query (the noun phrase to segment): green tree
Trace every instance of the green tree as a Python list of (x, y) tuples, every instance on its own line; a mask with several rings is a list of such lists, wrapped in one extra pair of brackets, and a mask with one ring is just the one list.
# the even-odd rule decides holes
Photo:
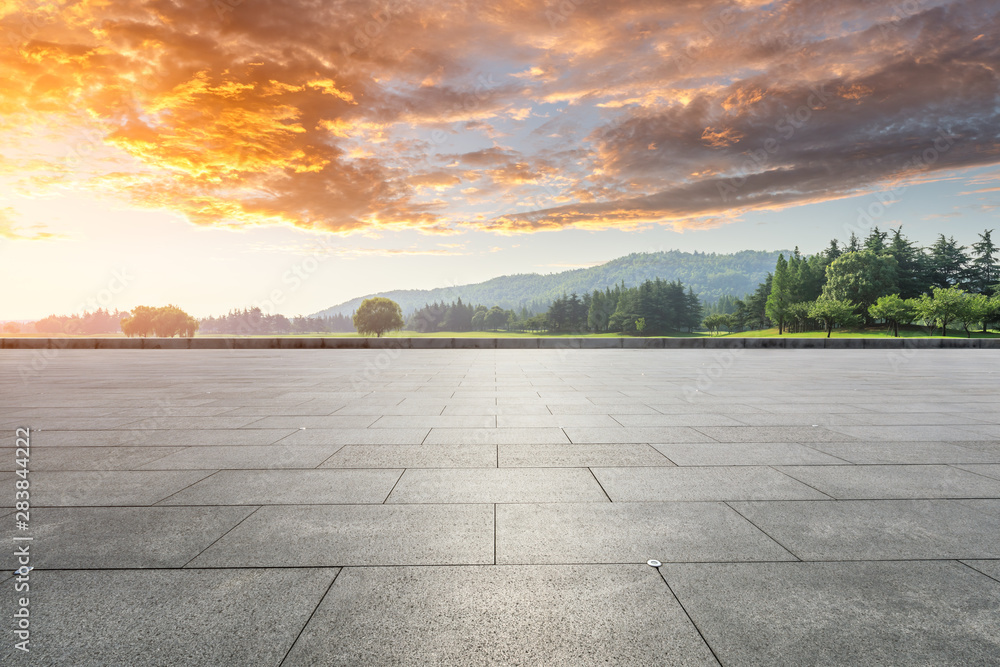
[(971, 338), (970, 326), (981, 324), (983, 333), (986, 331), (987, 322), (995, 315), (996, 302), (984, 294), (971, 294), (966, 296), (955, 320), (962, 323), (968, 338)]
[(932, 287), (947, 288), (954, 286), (961, 286), (968, 280), (967, 270), (968, 258), (965, 253), (966, 246), (959, 246), (953, 237), (947, 239), (941, 233), (934, 244), (930, 249), (930, 268), (929, 279)]
[(809, 317), (823, 322), (828, 339), (830, 338), (835, 324), (843, 326), (849, 326), (859, 321), (856, 312), (858, 305), (852, 302), (825, 297), (820, 297), (809, 307)]
[(713, 332), (713, 334), (717, 333), (722, 329), (728, 329), (729, 321), (729, 316), (724, 314), (713, 314), (705, 317), (703, 323), (706, 328)]
[(779, 254), (772, 281), (771, 291), (766, 301), (766, 314), (778, 327), (778, 334), (782, 336), (787, 309), (791, 302), (791, 288), (789, 276), (788, 264), (783, 255)]
[(494, 306), (485, 314), (484, 323), (487, 328), (496, 331), (502, 326), (507, 323), (507, 313), (498, 306)]
[(485, 330), (486, 326), (486, 322), (485, 322), (487, 311), (485, 310), (476, 310), (471, 319), (471, 324), (472, 330), (479, 331)]
[(970, 268), (970, 284), (973, 290), (985, 294), (989, 294), (1000, 280), (1000, 266), (997, 261), (997, 246), (992, 242), (991, 235), (994, 230), (985, 230), (979, 236), (979, 241), (972, 244), (973, 256)]
[(128, 337), (138, 336), (141, 337), (146, 337), (154, 332), (154, 326), (153, 321), (158, 309), (153, 307), (145, 306), (138, 306), (132, 310), (131, 315), (122, 319), (120, 323), (123, 333)]
[(134, 309), (131, 316), (120, 319), (121, 330), (129, 337), (136, 336), (145, 337), (151, 334), (161, 337), (183, 336), (192, 337), (199, 328), (199, 322), (177, 306), (171, 304), (163, 307), (157, 307), (139, 306)]
[(795, 333), (806, 331), (810, 326), (809, 308), (813, 302), (801, 301), (789, 305), (787, 311), (787, 320), (786, 331), (797, 332)]
[(948, 324), (958, 319), (963, 312), (966, 293), (961, 289), (957, 287), (944, 288), (934, 287), (931, 295), (925, 294), (914, 301), (917, 314), (924, 321), (932, 326), (940, 325), (943, 336), (947, 336), (947, 328)]
[(363, 301), (353, 315), (352, 320), (358, 332), (363, 335), (373, 334), (380, 338), (386, 331), (399, 330), (404, 326), (401, 308), (398, 303), (384, 297), (373, 297)]
[(821, 297), (836, 301), (847, 301), (855, 303), (863, 317), (868, 318), (868, 309), (876, 302), (879, 297), (897, 292), (897, 264), (895, 259), (889, 255), (879, 256), (867, 250), (856, 252), (846, 252), (826, 267), (827, 280)]
[(864, 249), (868, 250), (877, 255), (885, 254), (886, 249), (886, 242), (889, 232), (881, 232), (876, 225), (870, 231), (864, 242)]
[(21, 332), (21, 327), (19, 323), (14, 321), (4, 322), (3, 328), (3, 332), (11, 334), (17, 334)]
[(880, 297), (868, 310), (871, 317), (885, 321), (891, 327), (895, 337), (899, 337), (898, 328), (900, 323), (907, 324), (915, 319), (915, 313), (912, 305), (898, 295), (894, 294)]
[(897, 263), (898, 290), (900, 298), (905, 299), (915, 298), (924, 292), (927, 287), (927, 258), (920, 249), (903, 235), (901, 226), (893, 230), (891, 240), (887, 247), (885, 252), (893, 257)]

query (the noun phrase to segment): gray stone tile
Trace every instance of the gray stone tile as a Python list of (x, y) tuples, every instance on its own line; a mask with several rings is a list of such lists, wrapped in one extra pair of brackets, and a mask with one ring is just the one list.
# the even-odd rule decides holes
[(499, 445), (499, 467), (580, 467), (603, 466), (670, 466), (674, 464), (647, 444), (584, 445), (564, 444), (561, 445)]
[[(967, 434), (963, 439), (995, 440), (1000, 438), (1000, 425), (970, 425), (961, 427), (960, 431)], [(961, 439), (956, 437), (950, 439)]]
[(838, 440), (858, 439), (866, 441), (941, 441), (945, 442), (966, 440), (989, 439), (985, 434), (978, 438), (974, 427), (963, 427), (940, 425), (918, 425), (914, 426), (830, 426), (830, 430), (852, 437), (848, 438), (834, 438)]
[(850, 419), (859, 424), (878, 426), (944, 425), (968, 425), (973, 422), (969, 418), (956, 413), (936, 412), (909, 412), (905, 413), (858, 413), (850, 415)]
[(484, 415), (506, 415), (511, 416), (534, 415), (548, 415), (552, 414), (546, 406), (541, 404), (525, 404), (513, 406), (456, 404), (449, 403), (443, 408), (442, 415), (449, 416)]
[(191, 567), (266, 567), (396, 565), (478, 565), (494, 563), (494, 509), (492, 505), (326, 505), (263, 507), (191, 562)]
[(194, 430), (174, 429), (160, 430), (150, 429), (130, 430), (119, 429), (100, 431), (47, 431), (38, 434), (36, 444), (42, 446), (150, 446), (243, 445), (265, 445), (272, 444), (294, 432), (289, 429), (265, 430), (238, 430), (234, 429), (216, 430)]
[(597, 427), (612, 428), (619, 428), (623, 425), (608, 415), (596, 414), (568, 415), (556, 415), (546, 414), (544, 415), (501, 415), (497, 417), (497, 426), (501, 428), (518, 427), (550, 427), (557, 428), (576, 427), (593, 428)]
[(202, 481), (164, 500), (162, 505), (251, 505), (367, 503), (383, 503), (402, 471), (394, 469), (374, 470), (347, 470), (319, 469), (313, 470), (285, 469), (281, 470), (223, 470)]
[(225, 407), (181, 406), (172, 405), (169, 400), (164, 400), (146, 407), (136, 407), (112, 409), (106, 412), (104, 416), (113, 417), (130, 417), (135, 420), (160, 416), (187, 417), (211, 417), (225, 414), (231, 416), (243, 415), (235, 408)]
[(729, 507), (721, 503), (575, 503), (571, 504), (523, 504), (501, 505), (497, 506), (497, 562), (502, 564), (579, 563), (645, 563), (652, 558), (663, 562), (716, 561), (795, 560), (793, 556)]
[(678, 466), (745, 466), (805, 464), (812, 465), (844, 465), (844, 460), (823, 453), (814, 448), (794, 443), (682, 443), (680, 444), (657, 444), (651, 445)]
[[(50, 569), (178, 568), (184, 565), (254, 511), (254, 507), (73, 507), (32, 509), (30, 534), (36, 547), (31, 561), (34, 567)], [(5, 550), (0, 559), (3, 568), (10, 569), (17, 567), (11, 550)], [(14, 533), (13, 528), (6, 527), (8, 542)]]
[(268, 446), (246, 446), (242, 447), (228, 446), (217, 447), (213, 446), (189, 447), (155, 460), (139, 467), (148, 470), (189, 469), (209, 469), (213, 470), (236, 469), (301, 468), (314, 468), (318, 466), (340, 449), (342, 445), (288, 445), (277, 444)]
[(985, 464), (983, 465), (956, 465), (955, 467), (963, 470), (995, 479), (1000, 480), (1000, 464)]
[(816, 443), (814, 448), (851, 463), (864, 464), (931, 464), (1000, 462), (1000, 447), (993, 453), (953, 443), (912, 441), (908, 442), (863, 442), (841, 443)]
[(983, 511), (956, 500), (863, 500), (857, 501), (814, 502), (792, 501), (730, 503), (733, 507), (787, 549), (803, 560), (865, 560), (995, 558), (1000, 557), (1000, 542), (995, 538), (1000, 532), (1000, 513)]
[(344, 570), (290, 653), (285, 665), (356, 664), (360, 661), (375, 665), (431, 664), (448, 665), (547, 665), (552, 667), (606, 664), (663, 667), (669, 665), (715, 665), (715, 660), (655, 570), (646, 566), (489, 567), (473, 568), (361, 568)]
[(403, 445), (407, 444), (412, 445), (421, 444), (431, 429), (425, 428), (403, 428), (391, 429), (345, 428), (343, 429), (311, 429), (295, 431), (289, 436), (281, 441), (281, 445), (355, 445), (366, 444)]
[(441, 414), (446, 404), (442, 402), (405, 404), (396, 405), (392, 404), (369, 403), (368, 402), (351, 404), (343, 407), (336, 411), (335, 416), (364, 416), (379, 417), (385, 415), (395, 415), (432, 416)]
[(487, 469), (408, 469), (401, 477), (386, 502), (391, 503), (505, 503), (528, 502), (574, 502), (607, 501), (607, 497), (588, 469), (580, 468), (500, 468)]
[(834, 413), (823, 413), (794, 412), (787, 414), (741, 414), (732, 416), (733, 420), (739, 425), (770, 427), (787, 426), (793, 426), (810, 428), (816, 426), (845, 425), (856, 425), (860, 422), (855, 420), (853, 414), (849, 415)]
[(411, 427), (432, 428), (463, 428), (467, 429), (496, 428), (496, 417), (487, 415), (473, 416), (398, 416), (390, 415), (381, 417), (370, 426), (374, 428), (407, 428)]
[(496, 400), (498, 405), (507, 406), (514, 406), (522, 404), (543, 404), (552, 407), (558, 405), (574, 405), (587, 406), (592, 408), (596, 405), (581, 394), (574, 392), (562, 392), (560, 393), (552, 393), (548, 397), (543, 399), (540, 397), (534, 399), (522, 396), (498, 396)]
[(263, 417), (274, 416), (325, 416), (333, 414), (343, 407), (343, 404), (314, 404), (310, 402), (296, 406), (262, 406), (256, 407), (218, 408), (216, 409), (225, 410), (224, 415), (239, 416)]
[(320, 467), (325, 468), (466, 468), (497, 467), (497, 445), (349, 445), (345, 446), (323, 463)]
[(1000, 583), (1000, 560), (963, 560), (962, 562), (980, 572), (990, 577)]
[(591, 404), (548, 404), (548, 410), (555, 415), (590, 415), (611, 414), (615, 415), (636, 414), (654, 415), (659, 414), (653, 407), (637, 403), (631, 403), (611, 406), (598, 406)]
[(548, 444), (568, 443), (569, 439), (560, 428), (480, 428), (436, 428), (431, 430), (424, 443), (429, 444)]
[(771, 468), (770, 467), (736, 467), (593, 468), (593, 473), (613, 502), (709, 501), (793, 499), (829, 499), (829, 497)]
[[(32, 507), (100, 506), (146, 506), (151, 505), (209, 476), (212, 471), (40, 471), (30, 475)], [(12, 497), (9, 506), (14, 506)]]
[(654, 443), (681, 442), (713, 442), (713, 440), (690, 427), (652, 427), (648, 428), (638, 427), (596, 428), (566, 428), (565, 432), (574, 444)]
[[(68, 447), (46, 446), (32, 449), (30, 459), (30, 469), (40, 471), (66, 471), (109, 470), (136, 470), (144, 465), (185, 449), (181, 447), (130, 447), (126, 446), (106, 447)], [(8, 461), (13, 466), (13, 449)], [(0, 462), (7, 463), (0, 457)]]
[[(806, 426), (792, 427), (775, 426), (771, 427), (759, 426), (720, 427), (707, 426), (697, 427), (697, 431), (719, 442), (789, 442), (808, 443), (842, 441), (852, 441), (854, 437), (846, 433), (839, 427)], [(833, 432), (831, 428), (837, 428), (839, 432)]]
[[(227, 415), (194, 417), (190, 416), (170, 416), (155, 416), (131, 421), (121, 428), (130, 430), (153, 429), (178, 429), (195, 430), (236, 429), (244, 427), (259, 420), (259, 418), (253, 416)], [(278, 425), (274, 428), (290, 428), (283, 425)]]
[(782, 466), (779, 470), (835, 498), (848, 499), (954, 498), (1000, 498), (1000, 480), (993, 480), (949, 466), (941, 465), (851, 465), (847, 466)]
[(376, 417), (372, 416), (340, 415), (327, 415), (323, 416), (313, 415), (287, 415), (283, 416), (267, 416), (255, 420), (243, 426), (252, 429), (262, 428), (311, 429), (366, 428), (376, 421)]
[(688, 426), (738, 426), (742, 423), (731, 417), (713, 413), (683, 413), (679, 414), (635, 415), (620, 414), (615, 416), (615, 420), (625, 427), (665, 427)]
[[(36, 571), (31, 574), (31, 664), (91, 667), (118, 665), (161, 667), (179, 665), (278, 665), (337, 574), (336, 569), (311, 569), (249, 570)], [(0, 650), (0, 662), (7, 665), (24, 664), (24, 656), (7, 641)]]
[(670, 414), (711, 413), (732, 416), (746, 414), (768, 414), (761, 408), (730, 401), (721, 401), (717, 403), (709, 403), (703, 400), (697, 400), (692, 402), (679, 401), (675, 403), (651, 402), (648, 407), (661, 414)]
[[(37, 433), (55, 431), (104, 430), (116, 428), (136, 421), (135, 417), (73, 417), (52, 416), (48, 417), (33, 417), (30, 424), (33, 437)], [(6, 428), (13, 428), (20, 425), (23, 418), (8, 420), (2, 425)]]
[(723, 665), (948, 665), (961, 666), (994, 664), (1000, 648), (1000, 623), (995, 612), (1000, 604), (1000, 585), (956, 563), (948, 562), (880, 563), (672, 564), (662, 567), (665, 578)]

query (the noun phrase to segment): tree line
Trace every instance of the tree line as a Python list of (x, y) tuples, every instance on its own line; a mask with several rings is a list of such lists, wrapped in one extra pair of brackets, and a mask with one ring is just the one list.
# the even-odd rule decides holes
[(779, 334), (824, 328), (829, 336), (834, 326), (886, 324), (898, 337), (898, 326), (918, 321), (940, 328), (946, 336), (948, 324), (961, 323), (968, 336), (977, 325), (985, 331), (1000, 315), (998, 248), (991, 239), (992, 230), (984, 230), (969, 248), (941, 234), (931, 246), (922, 249), (904, 236), (901, 227), (887, 233), (874, 227), (862, 242), (854, 233), (843, 247), (835, 238), (824, 252), (805, 257), (796, 249), (787, 260), (783, 254), (779, 255), (774, 271), (750, 294), (741, 299), (720, 300), (705, 319), (704, 325), (711, 330), (741, 331), (776, 326)]
[(350, 317), (338, 314), (326, 317), (310, 317), (298, 316), (291, 318), (278, 314), (266, 314), (257, 306), (251, 308), (235, 309), (224, 315), (217, 317), (212, 316), (199, 320), (202, 333), (242, 335), (290, 334), (297, 333), (353, 333), (355, 329)]
[(489, 307), (463, 303), (461, 299), (448, 303), (427, 304), (413, 313), (406, 322), (407, 328), (421, 333), (436, 332), (503, 331), (565, 333), (617, 333), (629, 335), (657, 335), (685, 330), (690, 331), (699, 326), (703, 309), (697, 295), (679, 281), (647, 280), (637, 287), (626, 287), (624, 283), (581, 296), (575, 293), (556, 297), (545, 312), (533, 314), (525, 307), (519, 312), (497, 306)]
[(92, 335), (96, 334), (119, 333), (121, 319), (129, 315), (129, 311), (109, 310), (100, 308), (93, 312), (85, 311), (82, 315), (62, 316), (52, 315), (34, 322), (33, 326), (35, 333)]

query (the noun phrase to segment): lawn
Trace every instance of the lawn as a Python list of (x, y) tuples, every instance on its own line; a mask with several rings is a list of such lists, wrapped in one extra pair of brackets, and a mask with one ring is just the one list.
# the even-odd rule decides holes
[[(495, 332), (434, 332), (426, 333), (405, 330), (387, 333), (384, 337), (391, 338), (608, 338), (631, 337), (613, 333), (591, 334), (555, 334), (499, 331)], [(237, 337), (256, 338), (341, 337), (348, 338), (361, 337), (357, 332), (312, 332), (291, 334), (256, 334), (246, 335), (224, 334), (196, 334), (200, 338), (226, 338)], [(710, 332), (677, 333), (663, 337), (678, 338), (701, 337), (742, 337), (751, 338), (778, 337), (777, 327), (767, 329), (741, 332), (724, 332), (713, 336)], [(886, 327), (878, 327), (835, 329), (832, 338), (880, 338), (892, 336)], [(2, 334), (2, 337), (22, 338), (123, 338), (125, 334), (45, 334), (27, 333), (23, 334)], [(931, 334), (926, 327), (911, 326), (899, 328), (900, 338), (943, 338), (937, 328)], [(801, 338), (819, 338), (826, 337), (825, 331), (811, 331), (800, 333), (785, 333), (782, 337)], [(1000, 332), (994, 330), (986, 333), (973, 332), (971, 338), (1000, 338)], [(966, 338), (964, 330), (949, 328), (947, 338)]]
[[(862, 327), (833, 329), (832, 338), (874, 338), (891, 337), (891, 332), (884, 325), (875, 327)], [(948, 328), (948, 336), (941, 336), (939, 328), (934, 329), (932, 334), (927, 327), (913, 326), (901, 327), (899, 329), (900, 338), (967, 338), (966, 333), (960, 328), (956, 329)], [(778, 330), (776, 326), (768, 329), (733, 333), (723, 333), (717, 337), (745, 337), (749, 338), (770, 337), (778, 337)], [(782, 337), (803, 338), (819, 338), (826, 337), (826, 331), (810, 331), (801, 333), (785, 333)], [(971, 337), (976, 338), (1000, 338), (1000, 333), (991, 330), (985, 334), (978, 332), (972, 332)]]

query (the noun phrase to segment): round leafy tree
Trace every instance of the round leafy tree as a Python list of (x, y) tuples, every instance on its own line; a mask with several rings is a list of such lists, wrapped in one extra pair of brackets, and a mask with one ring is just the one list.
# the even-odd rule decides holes
[(404, 326), (404, 322), (399, 304), (385, 297), (373, 297), (363, 301), (354, 314), (352, 319), (355, 327), (360, 334), (365, 335), (375, 334), (378, 338), (388, 331), (399, 330)]

